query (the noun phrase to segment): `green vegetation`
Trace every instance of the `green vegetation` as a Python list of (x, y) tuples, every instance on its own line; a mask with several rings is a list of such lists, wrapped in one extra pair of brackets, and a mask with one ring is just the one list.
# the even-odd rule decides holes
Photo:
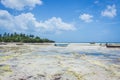
[(17, 42), (30, 43), (38, 43), (51, 42), (51, 43), (55, 41), (50, 40), (45, 38), (43, 39), (37, 36), (32, 35), (28, 35), (21, 33), (19, 34), (15, 32), (16, 33), (10, 33), (12, 34), (8, 33), (5, 32), (4, 34), (0, 34), (0, 42)]

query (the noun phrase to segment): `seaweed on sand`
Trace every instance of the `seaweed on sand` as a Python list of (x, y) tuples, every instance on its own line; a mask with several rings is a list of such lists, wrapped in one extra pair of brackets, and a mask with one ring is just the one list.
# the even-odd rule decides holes
[(12, 71), (9, 65), (7, 65), (1, 64), (0, 67), (0, 75), (4, 75), (6, 73), (12, 72)]

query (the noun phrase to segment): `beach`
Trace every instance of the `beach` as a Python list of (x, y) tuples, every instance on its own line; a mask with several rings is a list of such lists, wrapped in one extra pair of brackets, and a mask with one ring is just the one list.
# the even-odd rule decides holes
[(17, 45), (12, 43), (10, 44), (4, 45), (0, 45), (0, 80), (120, 80), (120, 48), (106, 48), (105, 46), (101, 46), (97, 44), (96, 45), (92, 44), (86, 44), (70, 43), (68, 46), (64, 47), (58, 46), (54, 46), (54, 43), (44, 44), (31, 44)]

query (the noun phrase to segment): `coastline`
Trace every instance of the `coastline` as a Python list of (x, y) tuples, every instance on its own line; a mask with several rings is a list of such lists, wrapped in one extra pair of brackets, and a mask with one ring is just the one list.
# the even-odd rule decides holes
[(60, 45), (58, 44), (63, 45), (68, 45), (66, 46), (73, 45), (86, 46), (100, 46), (110, 48), (120, 48), (120, 43), (113, 43), (109, 42), (111, 43), (105, 42), (107, 43), (103, 42), (105, 43), (98, 43), (100, 42), (97, 43), (93, 42), (95, 43), (91, 42), (79, 43), (70, 43), (66, 42), (66, 43), (61, 42), (63, 43), (58, 42), (52, 43), (30, 43), (16, 42), (0, 42), (0, 45), (56, 45), (56, 44)]

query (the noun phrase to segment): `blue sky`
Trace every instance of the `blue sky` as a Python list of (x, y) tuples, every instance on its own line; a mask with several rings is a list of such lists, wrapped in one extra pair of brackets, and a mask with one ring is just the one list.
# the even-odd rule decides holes
[(13, 32), (32, 34), (39, 36), (43, 38), (47, 38), (53, 40), (57, 42), (120, 42), (120, 36), (119, 38), (120, 30), (120, 0), (13, 0), (1, 0), (0, 3), (0, 33), (8, 32), (12, 33)]

